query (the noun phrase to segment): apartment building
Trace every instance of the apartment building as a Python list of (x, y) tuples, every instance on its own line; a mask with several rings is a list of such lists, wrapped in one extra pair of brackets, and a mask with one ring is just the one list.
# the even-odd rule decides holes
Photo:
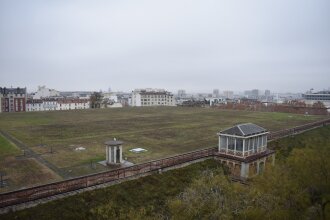
[(131, 105), (134, 106), (176, 106), (175, 101), (173, 94), (163, 89), (136, 89), (132, 92), (132, 96)]
[(0, 108), (1, 108), (0, 112), (21, 112), (26, 111), (26, 88), (22, 88), (16, 87), (18, 88), (12, 88), (0, 87)]
[(88, 99), (61, 99), (57, 101), (57, 105), (56, 110), (66, 110), (83, 109), (89, 109), (90, 107), (90, 100)]
[(90, 100), (88, 99), (80, 99), (76, 98), (74, 99), (31, 99), (27, 100), (27, 102), (26, 107), (27, 111), (46, 111), (65, 110), (86, 109), (90, 108)]

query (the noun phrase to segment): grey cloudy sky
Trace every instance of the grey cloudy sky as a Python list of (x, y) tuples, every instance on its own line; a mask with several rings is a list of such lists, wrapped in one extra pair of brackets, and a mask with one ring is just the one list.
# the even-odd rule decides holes
[(189, 91), (211, 91), (214, 87), (223, 90), (270, 89), (274, 91), (304, 91), (310, 88), (321, 89), (330, 88), (330, 0), (116, 0), (72, 1), (0, 0), (0, 86), (27, 86), (29, 90), (35, 90), (38, 84), (61, 90), (106, 90), (109, 86), (114, 90), (128, 91), (135, 88), (152, 87), (166, 88), (170, 90), (185, 89)]

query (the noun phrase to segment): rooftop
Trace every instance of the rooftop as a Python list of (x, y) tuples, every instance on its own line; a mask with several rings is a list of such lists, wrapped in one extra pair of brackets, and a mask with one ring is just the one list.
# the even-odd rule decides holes
[(105, 145), (114, 146), (122, 145), (123, 143), (123, 141), (118, 141), (115, 139), (113, 140), (107, 141), (106, 140)]
[(259, 134), (267, 132), (267, 130), (255, 124), (251, 123), (247, 123), (243, 124), (240, 124), (225, 130), (221, 131), (220, 134), (224, 134), (240, 136), (249, 136), (257, 134)]
[(26, 92), (26, 88), (22, 88), (16, 87), (18, 88), (12, 88), (0, 87), (0, 94), (5, 94), (5, 95), (10, 93), (19, 94), (25, 94)]

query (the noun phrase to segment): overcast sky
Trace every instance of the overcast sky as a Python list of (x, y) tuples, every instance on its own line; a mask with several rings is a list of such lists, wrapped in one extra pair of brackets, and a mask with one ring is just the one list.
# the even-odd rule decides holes
[(39, 84), (60, 90), (106, 90), (110, 87), (114, 90), (130, 91), (135, 88), (163, 88), (173, 91), (184, 89), (188, 92), (206, 92), (214, 89), (239, 91), (256, 88), (282, 92), (288, 91), (303, 92), (311, 88), (318, 90), (330, 87), (330, 0), (324, 0), (130, 0), (57, 1), (13, 0), (0, 0), (0, 86), (25, 86), (34, 91)]

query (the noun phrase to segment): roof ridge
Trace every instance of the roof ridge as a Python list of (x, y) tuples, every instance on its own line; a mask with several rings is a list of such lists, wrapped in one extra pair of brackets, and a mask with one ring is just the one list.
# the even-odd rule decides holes
[(238, 127), (238, 128), (243, 135), (244, 137), (245, 135), (245, 134), (240, 127), (241, 125), (242, 124), (236, 126)]

